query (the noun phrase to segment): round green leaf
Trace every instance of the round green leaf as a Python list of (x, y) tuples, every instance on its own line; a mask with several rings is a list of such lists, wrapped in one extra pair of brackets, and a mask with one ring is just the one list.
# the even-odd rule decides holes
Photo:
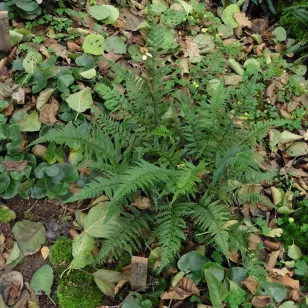
[(88, 10), (89, 15), (93, 17), (95, 19), (100, 21), (104, 19), (105, 19), (111, 15), (111, 10), (110, 12), (109, 8), (104, 5), (94, 5), (96, 6), (91, 6)]
[[(205, 269), (209, 269), (218, 280), (221, 281), (224, 279), (225, 271), (224, 273), (224, 268), (220, 265), (216, 263), (212, 262), (207, 262), (202, 268), (203, 275)], [(202, 280), (206, 281), (205, 279)], [(203, 277), (204, 279), (204, 274)]]
[(3, 173), (1, 174), (0, 175), (0, 194), (4, 193), (6, 191), (10, 184), (10, 178), (8, 174), (7, 173)]
[(91, 34), (87, 36), (86, 36), (83, 43), (82, 47), (84, 51), (85, 52), (89, 54), (98, 55), (102, 55), (105, 49), (105, 40), (103, 36), (99, 34)]
[(286, 30), (282, 27), (277, 27), (272, 33), (274, 36), (275, 34), (275, 39), (280, 42), (285, 41), (287, 39), (287, 35)]
[(79, 75), (86, 79), (92, 79), (96, 77), (96, 71), (93, 67), (92, 69), (87, 70), (79, 73)]
[(106, 51), (109, 52), (113, 50), (115, 54), (122, 54), (126, 53), (126, 48), (125, 39), (121, 37), (115, 36), (111, 37), (108, 37), (106, 40)]
[(294, 245), (289, 246), (288, 251), (288, 256), (292, 259), (298, 259), (300, 258), (302, 254), (300, 249), (297, 245), (293, 244)]
[(301, 156), (306, 155), (308, 154), (308, 144), (304, 142), (295, 142), (286, 150), (286, 154), (291, 157)]
[(32, 74), (37, 71), (39, 71), (39, 65), (43, 60), (42, 56), (39, 52), (33, 51), (29, 51), (23, 61), (23, 66), (25, 70), (28, 74)]
[(83, 54), (83, 55), (77, 58), (76, 59), (75, 61), (78, 66), (81, 67), (85, 67), (86, 69), (90, 69), (95, 67), (95, 61), (93, 57), (86, 54)]
[(137, 45), (130, 45), (128, 48), (128, 52), (133, 60), (138, 62), (142, 61), (142, 57), (143, 55), (140, 51), (140, 45), (136, 44)]
[(205, 257), (199, 253), (197, 252), (192, 251), (183, 255), (178, 261), (177, 265), (180, 270), (186, 273), (186, 272), (190, 273), (186, 276), (191, 279), (197, 284), (200, 282), (202, 274), (202, 268), (209, 260)]
[(285, 302), (281, 305), (277, 308), (298, 308), (298, 305), (291, 301), (287, 301)]
[(50, 296), (51, 292), (51, 288), (53, 283), (54, 274), (53, 276), (53, 270), (50, 265), (46, 264), (39, 268), (34, 274), (31, 280), (30, 285), (30, 286), (34, 291), (36, 295), (42, 295), (46, 294), (46, 295)]
[(102, 20), (103, 23), (108, 24), (114, 24), (117, 20), (119, 17), (119, 10), (115, 7), (111, 5), (101, 5), (104, 9), (109, 10), (110, 14), (109, 15), (106, 19)]

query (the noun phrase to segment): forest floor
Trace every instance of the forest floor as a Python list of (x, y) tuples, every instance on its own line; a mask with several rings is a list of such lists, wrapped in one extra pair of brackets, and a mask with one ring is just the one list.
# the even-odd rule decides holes
[[(255, 307), (308, 308), (308, 87), (306, 60), (290, 50), (296, 43), (276, 21), (243, 13), (236, 3), (224, 9), (213, 3), (207, 5), (194, 1), (175, 1), (153, 0), (151, 7), (145, 2), (128, 1), (124, 6), (98, 0), (80, 9), (47, 3), (34, 19), (24, 19), (21, 8), (11, 6), (10, 21), (12, 51), (0, 54), (0, 180), (0, 271), (0, 307), (54, 307), (69, 308), (122, 307), (126, 308), (177, 307), (217, 308)], [(163, 262), (165, 245), (147, 230), (139, 232), (144, 240), (140, 246), (136, 240), (134, 255), (148, 259), (147, 292), (130, 292), (131, 258), (123, 249), (118, 259), (110, 257), (92, 267), (88, 258), (96, 257), (105, 236), (89, 234), (90, 239), (77, 247), (86, 254), (79, 256), (73, 244), (54, 250), (56, 260), (68, 248), (68, 260), (50, 262), (50, 250), (58, 238), (80, 239), (87, 220), (95, 220), (94, 208), (106, 206), (106, 199), (91, 198), (87, 201), (64, 203), (102, 173), (80, 165), (87, 157), (76, 144), (32, 143), (55, 127), (63, 127), (71, 122), (80, 125), (93, 121), (94, 109), (101, 110), (120, 124), (132, 115), (125, 108), (125, 100), (130, 98), (122, 77), (112, 72), (110, 60), (149, 80), (153, 77), (149, 74), (153, 53), (162, 65), (170, 69), (162, 78), (167, 95), (162, 98), (171, 104), (160, 117), (173, 123), (185, 122), (186, 110), (176, 110), (178, 93), (187, 95), (200, 112), (207, 101), (214, 100), (218, 88), (223, 87), (227, 96), (218, 118), (231, 118), (230, 122), (241, 128), (266, 123), (273, 123), (250, 150), (258, 170), (274, 175), (257, 183), (241, 183), (230, 178), (226, 183), (230, 186), (225, 194), (216, 194), (228, 204), (227, 217), (221, 228), (229, 234), (227, 256), (215, 242), (214, 236), (196, 226), (196, 218), (187, 214), (180, 222), (180, 246), (177, 253), (162, 271), (158, 270)], [(187, 168), (189, 157), (197, 169), (189, 196), (189, 201), (211, 184), (216, 171), (206, 170), (199, 156), (190, 153), (175, 165), (175, 169)], [(157, 137), (167, 141), (164, 145), (174, 160), (181, 151), (173, 151), (172, 144), (185, 133), (163, 123), (150, 131)], [(145, 194), (140, 187), (131, 204), (144, 216), (153, 215), (159, 194)], [(164, 36), (158, 40), (160, 51), (155, 55), (148, 35), (153, 24), (159, 27)], [(231, 235), (237, 223), (246, 233), (244, 248)], [(100, 96), (96, 88), (99, 82), (111, 88)], [(233, 136), (227, 136), (217, 146), (217, 153), (223, 153), (224, 142)], [(206, 168), (215, 164), (211, 159), (204, 158)], [(31, 14), (38, 14), (39, 6), (33, 3)], [(246, 192), (258, 200), (240, 198)], [(77, 272), (82, 276), (83, 285), (73, 274)], [(231, 129), (221, 135), (234, 134)], [(178, 92), (171, 95), (171, 88)], [(60, 268), (68, 261), (68, 267)]]

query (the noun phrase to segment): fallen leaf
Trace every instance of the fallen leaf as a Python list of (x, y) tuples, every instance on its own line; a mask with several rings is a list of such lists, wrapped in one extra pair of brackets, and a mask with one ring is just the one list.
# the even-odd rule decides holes
[(250, 250), (256, 250), (258, 247), (259, 243), (263, 242), (262, 241), (260, 237), (258, 235), (254, 234), (250, 234), (248, 240), (248, 246)]
[(69, 41), (68, 40), (67, 44), (69, 51), (73, 52), (73, 53), (81, 51), (81, 47), (77, 44), (75, 42)]
[(184, 290), (178, 287), (176, 287), (170, 291), (165, 292), (161, 295), (161, 299), (164, 300), (183, 300), (192, 295), (191, 293)]
[(268, 296), (254, 296), (252, 299), (251, 303), (254, 307), (258, 308), (262, 308), (266, 307), (270, 304), (271, 300), (272, 299)]
[(134, 206), (139, 209), (149, 209), (153, 207), (152, 203), (150, 199), (146, 197), (139, 197), (131, 204)]
[(292, 259), (298, 259), (300, 258), (302, 254), (300, 249), (297, 245), (293, 244), (294, 245), (290, 245), (288, 249), (288, 256)]
[(250, 276), (249, 277), (245, 279), (245, 280), (241, 282), (253, 295), (256, 294), (257, 289), (259, 285), (257, 281), (254, 277)]
[(200, 296), (200, 292), (198, 288), (194, 282), (190, 279), (186, 277), (183, 277), (180, 282), (179, 284), (179, 288), (183, 289), (184, 291), (188, 292), (192, 295), (193, 294), (199, 296)]
[(285, 286), (290, 288), (292, 289), (299, 290), (300, 285), (299, 280), (296, 280), (292, 278), (287, 275), (278, 280), (278, 282)]
[(235, 19), (239, 25), (245, 27), (250, 28), (252, 27), (252, 23), (251, 22), (244, 12), (237, 12), (233, 15)]
[(44, 260), (46, 260), (49, 255), (49, 248), (47, 246), (43, 246), (41, 249), (41, 254)]
[(202, 58), (200, 54), (200, 50), (197, 44), (192, 41), (194, 40), (190, 37), (186, 37), (186, 38), (181, 44), (181, 46), (184, 52), (184, 57), (188, 57), (190, 58), (190, 62), (193, 63), (200, 62)]
[(40, 121), (43, 123), (47, 125), (50, 125), (55, 123), (58, 121), (56, 117), (56, 116), (58, 113), (60, 107), (59, 103), (55, 100), (52, 100), (52, 102), (44, 105), (39, 111), (40, 112), (39, 117)]
[(25, 160), (21, 160), (23, 161), (3, 161), (2, 164), (5, 170), (8, 171), (23, 171), (27, 165), (27, 161)]
[(120, 281), (119, 281), (115, 287), (114, 291), (114, 295), (117, 295), (122, 287), (126, 284), (127, 280), (122, 280)]
[(274, 268), (276, 264), (278, 258), (280, 254), (280, 250), (276, 251), (274, 251), (269, 254), (268, 255), (267, 267), (270, 269)]
[(24, 104), (25, 102), (25, 92), (23, 88), (21, 87), (20, 87), (12, 94), (12, 98), (16, 100), (17, 102), (17, 104)]

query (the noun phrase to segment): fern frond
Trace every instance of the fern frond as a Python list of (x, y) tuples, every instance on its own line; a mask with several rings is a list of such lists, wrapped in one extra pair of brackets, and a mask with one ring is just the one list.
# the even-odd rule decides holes
[(176, 182), (175, 184), (176, 188), (172, 203), (181, 195), (185, 195), (187, 196), (192, 195), (196, 192), (196, 188), (197, 184), (201, 182), (200, 173), (205, 171), (205, 164), (204, 162), (200, 162), (198, 166), (194, 166), (194, 165), (188, 162), (186, 162), (184, 168), (180, 170), (180, 171), (177, 175)]
[(78, 201), (88, 199), (94, 198), (104, 194), (110, 198), (113, 194), (113, 192), (116, 188), (118, 184), (119, 179), (115, 176), (113, 178), (97, 177), (89, 183), (81, 190), (65, 201), (65, 203), (69, 203)]
[(158, 236), (159, 244), (161, 246), (162, 252), (161, 256), (162, 258), (162, 262), (159, 271), (163, 270), (169, 264), (179, 251), (181, 247), (181, 242), (186, 240), (185, 232), (184, 234), (183, 230), (185, 229), (186, 225), (184, 217), (192, 212), (191, 209), (194, 204), (186, 203), (175, 203), (177, 204), (159, 206), (158, 212), (155, 217), (155, 221), (156, 229), (153, 233)]
[(264, 266), (264, 262), (260, 261), (258, 257), (255, 252), (251, 252), (251, 253), (245, 255), (244, 260), (244, 266), (243, 266), (246, 273), (250, 276), (251, 276), (255, 277), (258, 281), (260, 283), (266, 281), (266, 272)]
[(97, 94), (104, 100), (104, 104), (107, 109), (113, 112), (119, 110), (123, 106), (124, 106), (126, 110), (127, 106), (127, 102), (124, 95), (123, 96), (120, 92), (113, 88), (108, 87), (108, 86), (103, 83), (99, 83), (95, 85), (94, 89)]
[(117, 222), (114, 226), (110, 225), (110, 233), (104, 241), (102, 245), (98, 255), (96, 258), (97, 262), (103, 262), (107, 260), (107, 258), (111, 258), (115, 260), (119, 259), (123, 253), (123, 250), (128, 252), (132, 255), (134, 251), (139, 251), (142, 247), (142, 240), (144, 231), (149, 230), (148, 224), (139, 211), (133, 208), (133, 214), (123, 212), (121, 217), (117, 221)]
[(225, 225), (230, 218), (230, 214), (227, 207), (219, 200), (212, 202), (210, 198), (206, 193), (201, 199), (194, 209), (195, 213), (194, 212), (193, 216), (196, 220), (198, 226), (206, 233), (211, 237), (218, 249), (227, 256), (228, 254), (229, 242), (229, 238), (228, 229)]
[(125, 201), (130, 195), (138, 190), (145, 191), (150, 187), (154, 188), (155, 185), (162, 182), (166, 182), (169, 178), (170, 172), (164, 168), (156, 166), (148, 162), (144, 161), (137, 162), (137, 166), (127, 168), (123, 173), (119, 175), (120, 181), (116, 190), (108, 206), (108, 211), (107, 220), (115, 215), (120, 213), (122, 208), (121, 202)]

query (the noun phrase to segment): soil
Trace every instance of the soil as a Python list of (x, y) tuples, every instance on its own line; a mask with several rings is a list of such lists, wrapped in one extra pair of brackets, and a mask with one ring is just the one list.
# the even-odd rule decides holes
[[(9, 200), (4, 200), (3, 203), (16, 212), (16, 219), (8, 224), (4, 224), (0, 223), (0, 230), (6, 238), (11, 236), (11, 229), (16, 222), (26, 219), (33, 221), (39, 221), (45, 224), (51, 219), (61, 220), (59, 214), (61, 211), (61, 207), (58, 202), (45, 199), (39, 200), (25, 200), (18, 197)], [(25, 282), (30, 282), (35, 272), (42, 266), (49, 263), (48, 257), (45, 261), (40, 252), (30, 256), (26, 256), (14, 269), (22, 274)], [(56, 307), (48, 297), (42, 294), (39, 299), (40, 308), (49, 308)], [(52, 293), (53, 295), (56, 288), (57, 281), (57, 277), (55, 277)], [(49, 240), (43, 245), (50, 246), (53, 242)]]

